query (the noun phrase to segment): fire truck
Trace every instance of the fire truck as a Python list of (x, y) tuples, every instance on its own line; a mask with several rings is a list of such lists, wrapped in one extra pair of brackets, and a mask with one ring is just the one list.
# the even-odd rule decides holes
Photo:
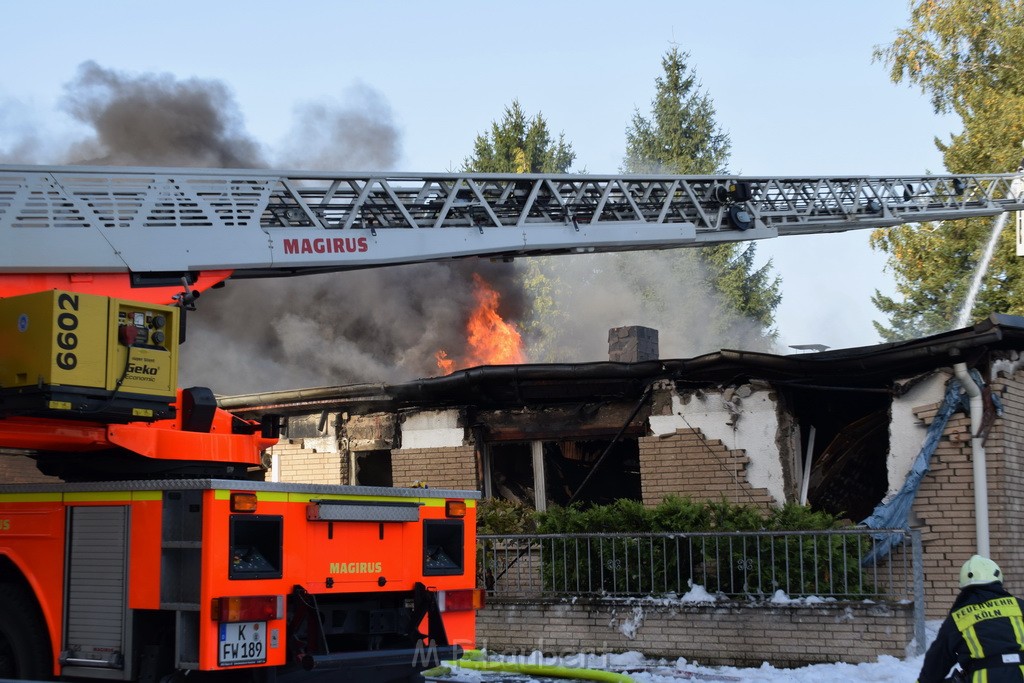
[(421, 670), (474, 645), (475, 612), (484, 604), (474, 564), (476, 491), (263, 482), (260, 456), (279, 436), (277, 420), (245, 421), (220, 408), (208, 387), (177, 388), (177, 369), (186, 316), (202, 292), (227, 281), (465, 258), (513, 259), (520, 256), (670, 248), (981, 216), (1024, 208), (1010, 175), (809, 178), (460, 174), (347, 174), (197, 169), (0, 166), (0, 454), (29, 455), (57, 484), (0, 484), (0, 678), (156, 681), (190, 676), (270, 680), (345, 676), (370, 681), (417, 680)]

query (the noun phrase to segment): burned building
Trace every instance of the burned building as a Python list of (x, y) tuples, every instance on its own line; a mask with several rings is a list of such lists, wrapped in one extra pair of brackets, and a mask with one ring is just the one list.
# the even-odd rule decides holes
[[(276, 479), (480, 489), (487, 496), (520, 501), (539, 509), (576, 500), (598, 502), (629, 497), (653, 506), (669, 494), (771, 507), (799, 501), (859, 522), (901, 487), (921, 449), (922, 440), (958, 363), (976, 370), (1004, 408), (1000, 417), (987, 402), (985, 419), (992, 556), (1008, 566), (1024, 566), (1024, 556), (1010, 531), (1024, 520), (1024, 498), (1018, 445), (1024, 441), (1024, 318), (994, 316), (972, 327), (911, 341), (844, 350), (780, 355), (724, 350), (694, 358), (479, 367), (406, 383), (330, 387), (222, 398), (222, 406), (243, 415), (282, 414), (285, 437), (269, 458), (269, 476)], [(923, 530), (929, 603), (936, 611), (953, 596), (952, 567), (976, 548), (970, 416), (960, 411), (947, 422), (906, 523)]]

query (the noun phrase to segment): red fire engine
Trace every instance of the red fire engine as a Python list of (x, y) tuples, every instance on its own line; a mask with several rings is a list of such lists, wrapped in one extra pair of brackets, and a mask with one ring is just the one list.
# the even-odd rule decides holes
[(413, 680), (424, 669), (474, 644), (475, 611), (483, 605), (474, 567), (476, 491), (270, 483), (257, 479), (262, 452), (278, 439), (276, 421), (246, 422), (220, 409), (209, 388), (176, 388), (183, 316), (200, 292), (227, 279), (299, 274), (478, 256), (507, 259), (523, 255), (666, 248), (984, 215), (1022, 208), (1009, 176), (882, 178), (766, 178), (412, 174), (348, 175), (229, 171), (0, 166), (0, 452), (32, 455), (41, 471), (62, 479), (56, 484), (0, 483), (0, 678), (84, 678), (151, 681), (190, 675), (263, 679), (338, 676), (374, 681)]

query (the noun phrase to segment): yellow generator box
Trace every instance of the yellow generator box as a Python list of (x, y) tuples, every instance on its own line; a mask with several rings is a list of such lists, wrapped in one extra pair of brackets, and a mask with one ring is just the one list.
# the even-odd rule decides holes
[(177, 386), (180, 311), (177, 307), (133, 302), (103, 296), (54, 290), (0, 299), (0, 413), (56, 414), (107, 419), (118, 416), (128, 419), (162, 418), (174, 414), (169, 405), (175, 398)]

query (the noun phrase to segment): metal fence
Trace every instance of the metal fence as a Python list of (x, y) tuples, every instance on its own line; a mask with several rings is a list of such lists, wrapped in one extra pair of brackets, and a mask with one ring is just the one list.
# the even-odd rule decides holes
[[(699, 598), (703, 591), (717, 598), (771, 601), (781, 589), (788, 599), (811, 598), (889, 602), (913, 602), (916, 643), (924, 644), (924, 596), (920, 533), (912, 530), (851, 528), (839, 530), (774, 532), (610, 533), (535, 535), (478, 535), (478, 575), (491, 596), (510, 599), (583, 596), (618, 597)], [(877, 539), (883, 538), (894, 547), (886, 554), (872, 553)]]
[[(906, 530), (875, 530), (858, 528), (828, 531), (651, 533), (637, 534), (607, 533), (539, 535), (479, 535), (478, 561), (481, 580), (493, 595), (505, 597), (535, 597), (561, 595), (626, 596), (681, 596), (698, 586), (710, 593), (732, 598), (770, 597), (780, 590), (792, 598), (815, 596), (840, 599), (916, 600), (915, 585), (921, 583), (920, 564), (913, 559), (917, 534)], [(890, 554), (877, 560), (869, 555), (879, 534), (885, 534), (896, 543)]]

